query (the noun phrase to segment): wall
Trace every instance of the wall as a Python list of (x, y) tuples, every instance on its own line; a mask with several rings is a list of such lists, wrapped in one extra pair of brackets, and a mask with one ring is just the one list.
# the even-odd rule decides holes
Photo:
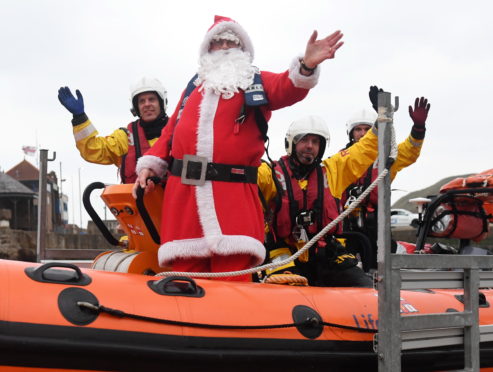
[[(0, 259), (9, 259), (27, 261), (36, 261), (36, 231), (11, 230), (10, 228), (0, 227)], [(114, 249), (114, 246), (110, 245), (102, 235), (98, 234), (70, 234), (46, 233), (47, 240), (46, 245), (47, 249), (102, 249), (107, 250)]]

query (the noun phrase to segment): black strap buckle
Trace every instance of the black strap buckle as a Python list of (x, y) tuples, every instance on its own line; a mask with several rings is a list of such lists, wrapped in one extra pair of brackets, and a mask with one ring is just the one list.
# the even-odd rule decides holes
[[(208, 159), (205, 157), (186, 154), (183, 158), (183, 166), (181, 172), (181, 180), (182, 184), (186, 184), (190, 185), (201, 186), (205, 184)], [(196, 170), (198, 165), (200, 173), (196, 174), (195, 170)], [(190, 164), (190, 169), (188, 168)], [(194, 168), (192, 171), (192, 166)]]
[(296, 225), (303, 226), (308, 226), (313, 224), (315, 218), (313, 210), (301, 210), (296, 216)]

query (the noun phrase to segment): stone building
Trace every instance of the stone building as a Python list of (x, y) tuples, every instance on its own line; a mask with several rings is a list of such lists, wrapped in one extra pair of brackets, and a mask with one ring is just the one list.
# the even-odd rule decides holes
[(0, 210), (3, 210), (2, 217), (4, 225), (8, 224), (11, 229), (20, 230), (26, 230), (31, 231), (36, 230), (37, 222), (37, 192), (35, 192), (23, 184), (6, 173), (0, 171)]
[[(30, 190), (34, 197), (33, 209), (34, 213), (34, 219), (29, 219), (32, 223), (22, 229), (36, 230), (37, 218), (37, 197), (39, 190), (39, 169), (26, 160), (23, 160), (5, 173), (5, 175), (10, 177), (25, 187), (24, 190)], [(56, 174), (52, 171), (47, 176), (47, 199), (46, 203), (47, 207), (46, 216), (46, 227), (47, 231), (53, 231), (58, 229), (56, 228), (62, 226), (67, 222), (63, 217), (63, 212), (67, 208), (62, 208), (61, 203), (66, 203), (67, 199), (61, 199), (59, 194), (58, 181)], [(11, 226), (14, 230), (17, 227)], [(26, 211), (30, 213), (32, 211)]]

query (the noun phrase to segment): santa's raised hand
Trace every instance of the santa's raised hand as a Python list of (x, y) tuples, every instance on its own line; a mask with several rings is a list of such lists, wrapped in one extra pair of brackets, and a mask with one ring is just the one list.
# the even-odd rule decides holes
[(317, 41), (318, 32), (315, 29), (308, 41), (303, 59), (304, 65), (309, 69), (315, 69), (317, 66), (319, 64), (325, 60), (334, 58), (336, 51), (345, 43), (342, 41), (340, 41), (343, 35), (339, 30), (326, 37)]

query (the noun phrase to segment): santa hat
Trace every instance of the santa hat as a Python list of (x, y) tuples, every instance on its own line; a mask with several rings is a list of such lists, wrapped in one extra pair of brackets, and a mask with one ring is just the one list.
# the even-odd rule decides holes
[(242, 50), (249, 52), (253, 60), (254, 52), (253, 45), (248, 35), (244, 29), (235, 21), (230, 18), (216, 15), (214, 19), (214, 24), (209, 28), (201, 45), (200, 50), (200, 57), (209, 52), (209, 50), (211, 41), (213, 40), (215, 36), (229, 30), (233, 32), (239, 39)]

